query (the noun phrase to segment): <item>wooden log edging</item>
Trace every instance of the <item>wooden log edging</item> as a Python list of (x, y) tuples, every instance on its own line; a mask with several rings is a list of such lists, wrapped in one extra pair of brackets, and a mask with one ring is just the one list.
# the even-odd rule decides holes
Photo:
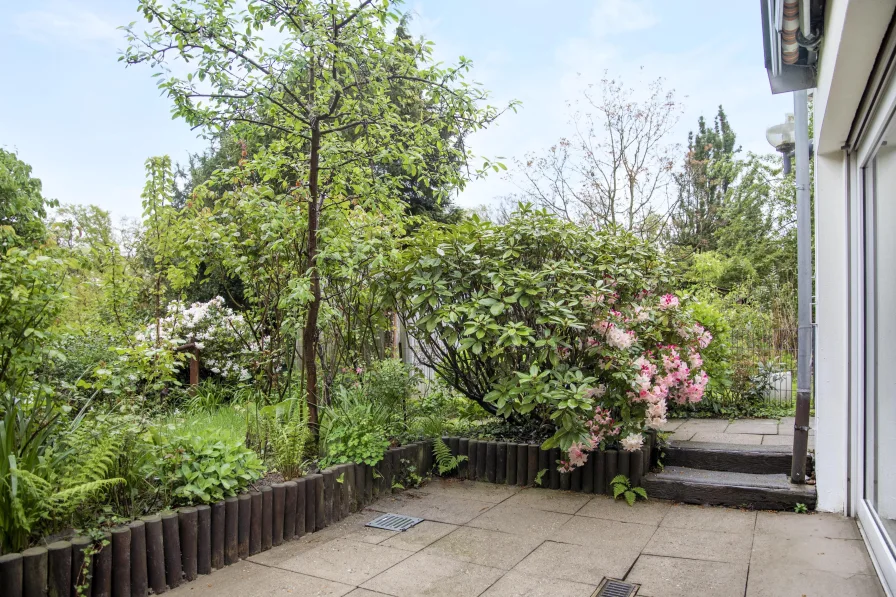
[(536, 485), (536, 479), (542, 470), (541, 487), (582, 493), (612, 495), (611, 480), (620, 473), (628, 476), (634, 486), (639, 486), (644, 475), (649, 471), (657, 450), (654, 434), (648, 434), (641, 450), (633, 452), (614, 450), (592, 452), (585, 466), (574, 469), (572, 473), (561, 473), (555, 464), (561, 455), (560, 449), (542, 450), (538, 444), (488, 441), (454, 437), (445, 437), (441, 440), (448, 446), (454, 456), (466, 457), (451, 474), (463, 479), (483, 481), (499, 484), (526, 486)]
[[(432, 439), (388, 449), (379, 465), (346, 463), (297, 479), (232, 496), (211, 505), (198, 505), (144, 517), (106, 532), (106, 545), (97, 550), (89, 537), (77, 537), (16, 553), (0, 555), (0, 597), (45, 596), (74, 597), (79, 584), (86, 589), (85, 595), (92, 597), (147, 597), (150, 593), (159, 594), (278, 545), (321, 530), (366, 507), (381, 495), (392, 493), (393, 481), (403, 468), (402, 460), (417, 469), (417, 474), (424, 475), (434, 466)], [(455, 450), (461, 445), (457, 439)]]

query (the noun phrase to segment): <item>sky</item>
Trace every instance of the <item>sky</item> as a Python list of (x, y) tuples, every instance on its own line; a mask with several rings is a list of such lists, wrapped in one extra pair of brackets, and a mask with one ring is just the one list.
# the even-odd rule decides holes
[[(517, 113), (505, 113), (494, 126), (473, 136), (467, 143), (475, 154), (502, 159), (508, 166), (529, 152), (541, 153), (570, 131), (567, 102), (578, 97), (585, 84), (598, 84), (606, 73), (633, 88), (635, 97), (659, 76), (684, 106), (684, 112), (669, 141), (684, 145), (700, 114), (711, 120), (721, 103), (744, 151), (769, 152), (764, 129), (783, 120), (792, 109), (791, 95), (771, 95), (763, 64), (759, 5), (753, 1), (683, 0), (409, 0), (402, 8), (412, 14), (412, 32), (435, 42), (435, 58), (449, 64), (462, 55), (474, 61), (473, 78), (491, 91), (494, 106), (518, 99), (522, 104)], [(190, 152), (199, 152), (208, 145), (181, 120), (171, 120), (169, 99), (160, 94), (148, 66), (126, 67), (117, 59), (126, 42), (118, 26), (140, 19), (134, 0), (35, 0), (0, 3), (0, 147), (17, 152), (43, 183), (44, 195), (64, 203), (96, 204), (116, 217), (140, 217), (145, 159), (166, 153), (176, 162), (185, 162)], [(464, 208), (488, 205), (518, 190), (511, 173), (472, 181), (456, 200)]]

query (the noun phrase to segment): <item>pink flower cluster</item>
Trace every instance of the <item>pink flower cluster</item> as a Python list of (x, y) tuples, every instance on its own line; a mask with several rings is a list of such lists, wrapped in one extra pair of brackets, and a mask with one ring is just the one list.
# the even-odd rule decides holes
[(660, 298), (658, 308), (661, 310), (668, 310), (677, 308), (680, 304), (679, 298), (673, 294), (665, 294)]

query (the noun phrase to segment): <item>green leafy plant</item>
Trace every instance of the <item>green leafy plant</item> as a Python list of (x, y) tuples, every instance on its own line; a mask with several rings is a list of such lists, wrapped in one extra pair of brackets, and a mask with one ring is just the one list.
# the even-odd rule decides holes
[(249, 443), (273, 469), (283, 474), (285, 478), (293, 478), (303, 476), (305, 468), (306, 455), (312, 443), (312, 435), (307, 424), (307, 411), (303, 401), (293, 398), (276, 404), (260, 408), (255, 404), (248, 406), (249, 417), (247, 438)]
[(400, 414), (389, 405), (372, 402), (355, 386), (348, 388), (340, 388), (334, 397), (332, 404), (323, 409), (320, 436), (323, 455), (321, 464), (323, 468), (336, 464), (351, 462), (368, 464), (372, 466), (379, 462), (390, 445), (390, 439), (395, 436), (399, 428)]
[(459, 464), (467, 460), (467, 455), (453, 455), (450, 449), (441, 438), (435, 438), (433, 446), (433, 451), (440, 476), (452, 471), (456, 470)]
[(807, 514), (809, 511), (807, 506), (803, 503), (797, 503), (794, 507), (794, 512), (800, 514)]
[(242, 441), (220, 432), (216, 433), (209, 429), (201, 435), (173, 432), (165, 433), (157, 431), (153, 434), (156, 447), (156, 457), (149, 472), (155, 472), (159, 487), (166, 491), (170, 505), (207, 504), (235, 495), (263, 476), (265, 467), (255, 452), (245, 447)]
[(632, 487), (630, 479), (624, 475), (618, 475), (612, 479), (611, 483), (614, 499), (618, 499), (621, 495), (625, 500), (629, 506), (633, 506), (636, 500), (639, 498), (646, 500), (648, 499), (646, 491), (641, 487)]
[(543, 479), (545, 475), (548, 471), (548, 469), (541, 469), (537, 474), (535, 480), (535, 484), (539, 486), (541, 486), (543, 482)]
[(423, 477), (418, 473), (417, 468), (410, 460), (404, 459), (400, 459), (399, 464), (399, 469), (394, 472), (392, 487), (394, 489), (406, 489), (419, 487), (423, 481)]

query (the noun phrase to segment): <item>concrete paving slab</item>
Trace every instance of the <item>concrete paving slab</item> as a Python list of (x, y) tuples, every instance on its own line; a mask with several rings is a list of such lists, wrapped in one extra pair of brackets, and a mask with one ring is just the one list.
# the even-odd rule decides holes
[(667, 439), (671, 440), (682, 441), (689, 441), (697, 433), (694, 431), (682, 430), (680, 428), (670, 435)]
[[(297, 541), (284, 542), (279, 548), (261, 552), (250, 557), (249, 561), (267, 566), (276, 566), (301, 554), (334, 540), (353, 535), (363, 542), (377, 542), (377, 538), (372, 531), (376, 529), (365, 529), (365, 524), (382, 513), (371, 510), (365, 510), (358, 513), (352, 514), (343, 520), (315, 533), (307, 534)], [(385, 535), (379, 537), (385, 540)]]
[(681, 529), (669, 527), (661, 527), (656, 532), (643, 550), (644, 554), (675, 557), (685, 557), (692, 559), (732, 563), (749, 561), (753, 537), (749, 534), (738, 534), (713, 531), (705, 531), (694, 529)]
[(491, 503), (437, 494), (398, 494), (376, 501), (370, 508), (379, 511), (418, 517), (439, 522), (458, 525), (467, 523), (492, 507)]
[(467, 527), (460, 528), (435, 542), (423, 550), (423, 553), (507, 570), (512, 568), (541, 544), (542, 539), (538, 538), (533, 539), (491, 530)]
[(211, 576), (202, 576), (196, 582), (186, 583), (166, 593), (171, 597), (266, 597), (338, 597), (349, 594), (353, 590), (353, 586), (244, 561), (216, 571)]
[(762, 435), (739, 433), (696, 432), (689, 441), (700, 442), (723, 443), (743, 445), (758, 445), (762, 443)]
[(731, 533), (752, 534), (755, 526), (756, 512), (717, 507), (710, 507), (675, 504), (671, 508), (659, 526), (684, 529), (695, 529)]
[(675, 432), (685, 431), (717, 433), (723, 433), (730, 423), (727, 419), (687, 419)]
[(854, 575), (848, 578), (843, 578), (836, 574), (817, 570), (799, 570), (785, 567), (757, 568), (751, 567), (747, 586), (746, 597), (784, 597), (804, 595), (814, 597), (885, 597), (885, 593), (877, 577), (865, 575)]
[(776, 435), (778, 431), (778, 424), (776, 420), (770, 419), (745, 419), (731, 422), (724, 432), (728, 434), (734, 433), (743, 434), (760, 434)]
[(286, 561), (281, 562), (278, 567), (284, 569), (356, 586), (361, 584), (413, 555), (412, 552), (386, 547), (342, 539), (337, 539), (315, 548)]
[(687, 421), (687, 419), (670, 419), (661, 427), (661, 431), (668, 432), (677, 430), (679, 427)]
[(634, 506), (630, 506), (622, 499), (615, 500), (611, 497), (599, 495), (594, 497), (578, 511), (575, 515), (588, 517), (658, 526), (672, 506), (671, 502), (663, 500), (638, 501)]
[(468, 523), (469, 526), (508, 533), (524, 537), (544, 540), (551, 536), (573, 517), (567, 514), (558, 513), (511, 505), (499, 504)]
[(392, 532), (390, 538), (379, 544), (385, 546), (415, 552), (424, 548), (460, 527), (454, 525), (425, 520), (417, 525), (403, 532)]
[(434, 495), (480, 501), (495, 504), (502, 502), (520, 491), (522, 487), (464, 480), (454, 478), (442, 479), (437, 478), (426, 484), (423, 488), (409, 491), (409, 495)]
[(482, 597), (591, 597), (597, 586), (582, 583), (535, 576), (516, 571), (510, 571), (485, 592)]
[(575, 516), (549, 538), (553, 541), (582, 546), (597, 547), (610, 550), (618, 548), (632, 548), (639, 551), (647, 544), (656, 530), (655, 526), (584, 517)]
[(391, 597), (385, 594), (372, 591), (365, 589), (357, 588), (347, 595), (346, 597)]
[(595, 585), (599, 584), (604, 577), (621, 578), (626, 574), (639, 555), (639, 549), (621, 546), (614, 549), (591, 546), (576, 546), (550, 541), (546, 541), (516, 566), (515, 570), (536, 576), (558, 579)]
[(505, 504), (532, 508), (540, 510), (570, 514), (574, 514), (592, 498), (586, 494), (538, 488), (526, 488), (506, 500)]
[(840, 539), (862, 539), (855, 520), (839, 515), (826, 513), (799, 514), (787, 512), (758, 512), (756, 526), (756, 534), (790, 537), (820, 537)]
[(658, 556), (642, 555), (624, 580), (642, 585), (637, 597), (743, 597), (746, 584), (748, 567), (746, 562), (733, 563), (715, 562)]
[[(778, 435), (794, 435), (794, 431), (795, 417), (785, 417), (780, 419), (778, 429)], [(810, 431), (809, 429), (810, 436), (814, 436), (815, 432), (816, 424), (815, 418), (814, 417), (810, 419)]]
[(844, 579), (857, 574), (874, 575), (874, 568), (863, 542), (858, 540), (811, 537), (790, 538), (778, 536), (757, 534), (754, 538), (750, 563), (752, 569), (756, 567), (767, 569), (780, 568), (797, 571), (827, 571)]
[[(793, 435), (764, 435), (762, 443), (764, 445), (791, 446), (793, 445)], [(808, 447), (811, 452), (815, 449), (815, 436), (810, 435), (808, 443)]]
[(501, 570), (422, 553), (416, 554), (365, 583), (363, 588), (399, 597), (417, 597), (424, 595), (431, 597), (474, 597), (480, 595), (505, 573)]

